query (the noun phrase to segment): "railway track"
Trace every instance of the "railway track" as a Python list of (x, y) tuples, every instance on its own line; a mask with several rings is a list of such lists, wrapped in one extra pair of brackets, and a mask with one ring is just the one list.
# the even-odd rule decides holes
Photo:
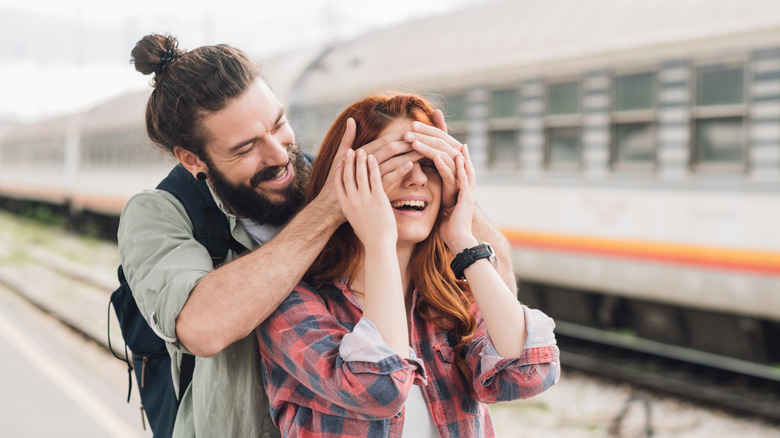
[[(25, 221), (0, 213), (0, 284), (13, 291), (43, 311), (49, 314), (88, 339), (108, 349), (108, 329), (107, 310), (109, 295), (118, 285), (115, 274), (118, 263), (118, 256), (115, 244), (93, 239), (84, 239), (66, 232), (58, 227), (43, 227), (40, 223)], [(110, 321), (112, 344), (116, 350), (124, 345), (117, 321), (113, 317)], [(123, 349), (116, 354), (124, 355)]]
[(556, 331), (563, 365), (592, 374), (677, 396), (702, 404), (727, 410), (742, 415), (757, 416), (780, 425), (780, 369), (774, 367), (706, 353), (560, 321), (556, 321)]

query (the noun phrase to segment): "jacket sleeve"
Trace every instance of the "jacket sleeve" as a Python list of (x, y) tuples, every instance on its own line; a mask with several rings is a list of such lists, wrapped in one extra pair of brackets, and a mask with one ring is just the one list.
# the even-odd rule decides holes
[(528, 398), (541, 393), (556, 383), (560, 376), (560, 365), (559, 352), (553, 332), (555, 325), (552, 319), (540, 311), (523, 306), (528, 334), (525, 346), (519, 358), (505, 358), (499, 355), (491, 341), (481, 314), (475, 301), (470, 308), (476, 319), (478, 327), (477, 332), (466, 347), (466, 361), (472, 371), (472, 384), (475, 396), (478, 400), (487, 403)]
[(321, 296), (302, 282), (280, 306), (257, 330), (263, 362), (263, 375), (273, 410), (286, 401), (330, 414), (353, 418), (372, 419), (390, 418), (401, 411), (412, 384), (419, 378), (424, 378), (422, 362), (417, 358), (406, 359), (399, 357), (385, 342), (370, 319), (362, 318), (349, 330), (349, 322), (342, 322), (332, 315)]

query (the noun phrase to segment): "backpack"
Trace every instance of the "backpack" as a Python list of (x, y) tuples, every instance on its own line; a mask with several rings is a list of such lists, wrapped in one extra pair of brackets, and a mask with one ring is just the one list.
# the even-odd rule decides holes
[[(155, 437), (171, 437), (173, 430), (174, 422), (181, 399), (176, 397), (171, 374), (171, 360), (164, 341), (155, 334), (140, 312), (120, 265), (118, 269), (119, 287), (112, 293), (109, 304), (109, 319), (111, 305), (113, 305), (125, 344), (125, 358), (118, 357), (108, 343), (113, 355), (128, 364), (128, 403), (132, 389), (132, 375), (134, 369), (141, 399), (142, 423), (146, 427), (143, 417), (144, 410)], [(232, 237), (227, 217), (217, 206), (206, 183), (196, 179), (179, 163), (156, 188), (173, 194), (184, 206), (194, 226), (193, 235), (209, 252), (215, 268), (226, 258), (229, 248), (240, 254), (249, 250)], [(179, 395), (183, 395), (192, 380), (196, 358), (189, 354), (183, 354), (179, 383)], [(128, 346), (132, 353), (132, 364), (127, 353)]]

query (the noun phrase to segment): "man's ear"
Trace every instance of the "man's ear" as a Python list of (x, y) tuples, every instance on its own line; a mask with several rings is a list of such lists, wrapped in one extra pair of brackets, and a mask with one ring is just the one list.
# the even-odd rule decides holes
[(192, 152), (179, 146), (174, 146), (174, 154), (182, 165), (196, 178), (198, 173), (202, 172), (208, 175), (208, 167), (205, 162)]

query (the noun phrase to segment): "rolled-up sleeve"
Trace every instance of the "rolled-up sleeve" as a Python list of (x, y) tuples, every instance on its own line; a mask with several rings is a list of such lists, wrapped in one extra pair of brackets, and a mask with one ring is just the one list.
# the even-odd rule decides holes
[(389, 418), (397, 414), (404, 404), (412, 384), (423, 377), (421, 360), (416, 358), (401, 358), (386, 344), (372, 322), (363, 317), (350, 329), (335, 318), (329, 311), (322, 298), (306, 286), (299, 285), (280, 306), (257, 330), (263, 360), (264, 378), (271, 405), (278, 407), (286, 402), (345, 417), (369, 419)]
[(202, 277), (213, 269), (212, 261), (206, 249), (193, 238), (191, 222), (182, 204), (171, 194), (161, 191), (146, 191), (132, 197), (127, 203), (121, 216), (118, 234), (119, 249), (122, 266), (141, 312), (157, 334), (176, 350), (186, 351), (176, 340), (176, 320), (192, 290)]
[[(339, 354), (342, 360), (348, 364), (353, 372), (368, 372), (384, 374), (391, 374), (404, 368), (405, 364), (392, 348), (385, 343), (378, 330), (370, 319), (363, 317), (358, 322), (352, 331), (343, 336), (339, 350)], [(424, 369), (423, 361), (417, 358), (414, 350), (410, 348), (407, 360), (418, 365), (421, 373)], [(423, 372), (423, 381), (425, 379)]]
[(524, 307), (527, 336), (525, 347), (519, 358), (504, 358), (496, 350), (488, 334), (480, 313), (475, 302), (470, 310), (475, 314), (478, 326), (477, 334), (467, 347), (466, 359), (473, 371), (473, 386), (477, 399), (486, 403), (527, 398), (537, 395), (557, 383), (560, 375), (560, 363), (559, 352), (553, 331), (555, 326), (554, 321), (541, 311)]

